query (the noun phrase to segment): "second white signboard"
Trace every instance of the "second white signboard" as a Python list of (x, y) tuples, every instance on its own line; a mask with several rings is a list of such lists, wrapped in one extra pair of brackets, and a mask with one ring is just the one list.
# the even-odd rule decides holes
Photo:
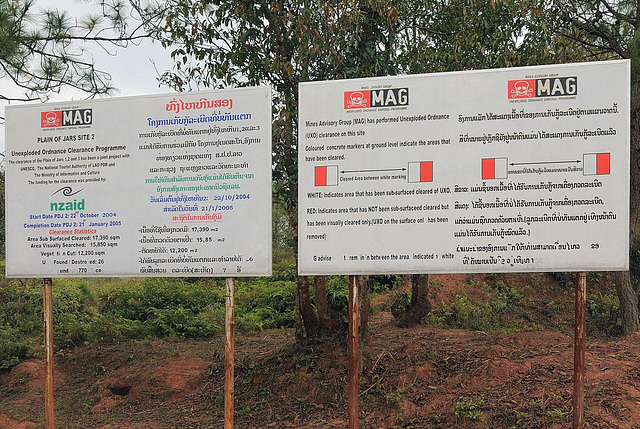
[(299, 183), (299, 273), (304, 274), (346, 274), (615, 270), (628, 269), (629, 131), (629, 61), (608, 62), (309, 83), (300, 84)]

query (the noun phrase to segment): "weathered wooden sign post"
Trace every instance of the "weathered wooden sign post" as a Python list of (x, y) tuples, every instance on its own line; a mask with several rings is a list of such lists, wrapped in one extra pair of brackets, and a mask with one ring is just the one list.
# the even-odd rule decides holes
[[(357, 294), (356, 274), (494, 273), (567, 271), (582, 272), (577, 275), (574, 406), (574, 428), (584, 427), (585, 271), (627, 270), (629, 265), (629, 143), (630, 61), (602, 62), (303, 83), (299, 89), (299, 275), (349, 275), (350, 295)], [(357, 367), (353, 363), (356, 346), (357, 311), (349, 301), (349, 428), (357, 427)]]
[(349, 285), (348, 304), (348, 400), (349, 412), (348, 425), (349, 429), (358, 429), (358, 397), (359, 375), (358, 367), (359, 349), (359, 338), (358, 289), (359, 283), (357, 275), (350, 275), (348, 281)]
[(235, 358), (234, 347), (234, 322), (235, 318), (234, 309), (234, 278), (226, 278), (225, 309), (225, 379), (224, 392), (225, 402), (224, 429), (232, 429), (234, 426), (234, 362)]
[(585, 426), (584, 404), (585, 351), (586, 329), (586, 272), (578, 272), (576, 275), (575, 298), (575, 326), (574, 349), (574, 376), (573, 397), (572, 401), (573, 407), (573, 429), (581, 429)]
[(46, 377), (45, 382), (45, 417), (47, 429), (54, 428), (53, 373), (52, 277), (226, 277), (225, 364), (225, 428), (233, 427), (234, 367), (234, 277), (269, 276), (272, 270), (271, 186), (271, 92), (268, 86), (227, 90), (16, 106), (6, 108), (6, 219), (7, 277), (43, 278)]
[(54, 414), (54, 369), (53, 328), (52, 305), (52, 278), (45, 278), (43, 281), (43, 304), (44, 326), (44, 340), (45, 380), (44, 392), (45, 400), (45, 429), (52, 429), (55, 427)]

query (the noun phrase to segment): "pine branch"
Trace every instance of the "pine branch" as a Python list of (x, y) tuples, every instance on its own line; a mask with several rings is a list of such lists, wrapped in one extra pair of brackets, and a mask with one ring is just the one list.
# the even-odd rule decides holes
[[(26, 102), (38, 100), (40, 99), (37, 97), (28, 97), (26, 96), (23, 98), (10, 97), (0, 94), (0, 100), (3, 100), (11, 102), (13, 101), (20, 102)], [(4, 117), (0, 117), (0, 120), (4, 120)]]

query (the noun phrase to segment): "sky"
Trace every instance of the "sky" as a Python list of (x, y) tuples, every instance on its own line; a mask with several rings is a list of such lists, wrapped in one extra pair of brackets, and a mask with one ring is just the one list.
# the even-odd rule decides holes
[[(97, 68), (112, 74), (112, 83), (117, 89), (112, 96), (129, 96), (172, 92), (167, 86), (160, 87), (157, 80), (158, 74), (172, 67), (172, 62), (170, 58), (170, 51), (166, 50), (158, 43), (147, 41), (138, 46), (131, 45), (127, 48), (117, 50), (112, 47), (108, 48), (112, 55), (108, 54), (98, 46), (92, 43), (85, 46), (93, 55)], [(36, 9), (53, 8), (67, 10), (71, 15), (80, 17), (94, 9), (86, 1), (76, 0), (36, 0)], [(86, 99), (87, 95), (78, 91), (67, 90), (52, 95), (50, 101), (65, 101)], [(0, 74), (0, 94), (21, 95), (7, 78), (2, 78)], [(0, 124), (0, 153), (4, 153), (5, 147), (5, 133), (4, 126)], [(8, 104), (4, 101), (0, 101), (0, 116), (4, 116), (4, 107)], [(12, 105), (24, 104), (17, 102), (13, 102)]]

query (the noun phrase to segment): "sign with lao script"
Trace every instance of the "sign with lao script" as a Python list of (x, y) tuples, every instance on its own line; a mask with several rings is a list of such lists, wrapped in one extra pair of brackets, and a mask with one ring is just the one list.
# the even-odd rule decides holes
[(300, 84), (299, 137), (299, 273), (308, 275), (327, 274), (430, 273), (628, 270), (629, 192), (629, 134), (630, 61), (602, 62), (306, 83)]
[(6, 108), (6, 197), (7, 277), (128, 276), (237, 276), (271, 275), (271, 97), (269, 87), (241, 89), (18, 106)]

